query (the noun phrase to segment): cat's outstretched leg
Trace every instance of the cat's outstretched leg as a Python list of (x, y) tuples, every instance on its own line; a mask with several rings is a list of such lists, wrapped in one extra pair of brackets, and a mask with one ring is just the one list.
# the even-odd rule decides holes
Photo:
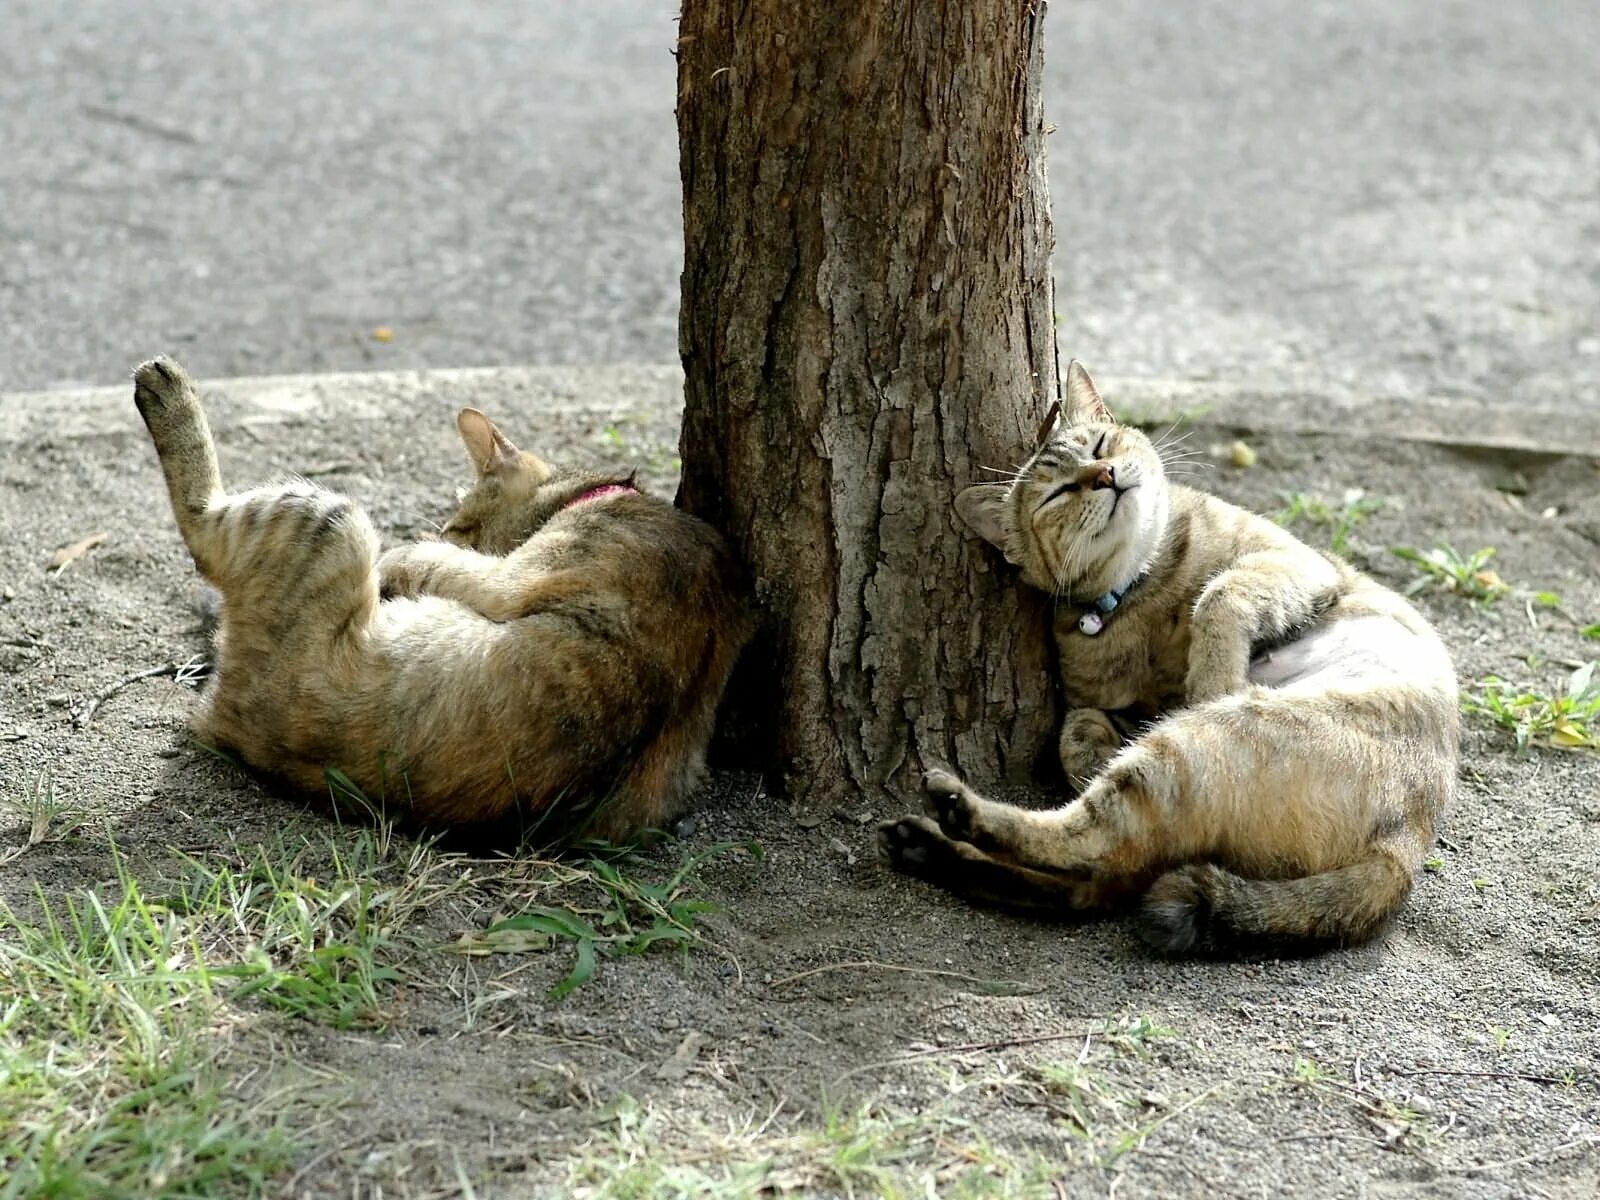
[(1029, 869), (991, 857), (970, 844), (950, 839), (929, 817), (911, 816), (879, 825), (878, 836), (881, 851), (893, 867), (970, 899), (1004, 907), (1061, 913), (1105, 907), (1126, 890), (1088, 876)]
[(923, 776), (924, 793), (942, 831), (949, 837), (1031, 868), (1121, 876), (1141, 874), (1163, 861), (1183, 861), (1207, 848), (1197, 844), (1196, 828), (1205, 824), (1189, 805), (1183, 778), (1163, 756), (1173, 740), (1152, 734), (1125, 750), (1072, 802), (1052, 810), (1031, 810), (985, 799), (951, 773), (934, 769)]
[(209, 540), (201, 526), (204, 516), (223, 491), (212, 437), (195, 389), (183, 368), (171, 358), (160, 357), (141, 364), (135, 371), (135, 403), (156, 448), (180, 533), (204, 573), (203, 561)]

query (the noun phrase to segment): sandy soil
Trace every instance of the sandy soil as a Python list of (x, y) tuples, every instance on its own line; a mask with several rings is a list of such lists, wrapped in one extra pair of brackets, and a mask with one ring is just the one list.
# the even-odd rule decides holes
[[(883, 868), (873, 850), (874, 809), (796, 816), (752, 778), (723, 777), (707, 792), (688, 845), (755, 840), (765, 853), (728, 852), (706, 867), (696, 892), (722, 910), (703, 919), (708, 945), (602, 963), (594, 980), (559, 1003), (544, 994), (571, 967), (569, 950), (468, 960), (429, 949), (486, 924), (515, 884), (462, 890), (420, 916), (380, 1029), (338, 1031), (242, 1002), (217, 1045), (240, 1091), (254, 1097), (299, 1087), (289, 1119), (305, 1132), (295, 1168), (273, 1186), (307, 1195), (550, 1195), (624, 1185), (641, 1158), (715, 1176), (724, 1160), (777, 1162), (767, 1183), (832, 1195), (849, 1179), (816, 1164), (840, 1154), (841, 1121), (879, 1140), (887, 1175), (859, 1177), (854, 1194), (873, 1195), (897, 1181), (913, 1194), (1594, 1196), (1600, 1183), (1597, 976), (1600, 971), (1600, 759), (1545, 749), (1519, 757), (1507, 734), (1473, 718), (1466, 723), (1458, 798), (1410, 905), (1378, 945), (1296, 962), (1153, 962), (1120, 920), (1057, 926), (974, 908)], [(150, 887), (183, 869), (173, 850), (220, 862), (274, 836), (325, 835), (326, 823), (194, 747), (181, 732), (192, 694), (166, 676), (139, 681), (107, 700), (82, 729), (72, 719), (84, 699), (128, 674), (197, 653), (192, 582), (148, 445), (132, 426), (101, 435), (21, 440), (0, 461), (0, 803), (46, 771), (81, 826), (0, 866), (0, 898), (22, 908), (112, 879), (112, 847)], [(1389, 440), (1379, 428), (1364, 437), (1249, 435), (1260, 464), (1209, 471), (1205, 486), (1268, 512), (1288, 489), (1337, 498), (1347, 487), (1398, 498), (1355, 531), (1375, 570), (1398, 582), (1413, 577), (1387, 545), (1498, 547), (1498, 571), (1515, 584), (1554, 591), (1583, 625), (1600, 620), (1600, 470), (1593, 458), (1488, 454)], [(232, 422), (226, 396), (212, 410), (226, 479), (241, 485), (289, 468), (307, 471), (361, 499), (387, 534), (401, 536), (443, 512), (466, 467), (446, 414), (455, 397), (435, 395), (364, 421), (318, 414), (251, 426)], [(1551, 688), (1597, 648), (1558, 615), (1424, 595), (1467, 683), (1491, 672)], [(647, 483), (671, 486), (675, 432), (669, 413), (549, 413), (531, 399), (493, 414), (552, 459), (642, 462)], [(102, 530), (107, 539), (57, 575), (46, 571), (51, 551)], [(19, 818), (0, 808), (0, 857), (24, 837)], [(1194, 444), (1226, 443), (1237, 431), (1200, 427)], [(689, 1174), (634, 1194), (687, 1193)]]

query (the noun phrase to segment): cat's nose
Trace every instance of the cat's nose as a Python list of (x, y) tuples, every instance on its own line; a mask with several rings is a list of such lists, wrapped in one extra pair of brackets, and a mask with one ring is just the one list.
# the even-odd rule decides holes
[(1090, 467), (1093, 473), (1089, 482), (1092, 489), (1102, 489), (1116, 486), (1115, 468), (1111, 464), (1101, 462)]

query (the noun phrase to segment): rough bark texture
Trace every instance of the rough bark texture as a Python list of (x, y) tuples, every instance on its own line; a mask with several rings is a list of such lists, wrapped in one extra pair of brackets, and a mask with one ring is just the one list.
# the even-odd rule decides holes
[(685, 0), (680, 28), (678, 113), (687, 241), (679, 343), (687, 380), (680, 504), (729, 533), (752, 567), (766, 628), (734, 701), (768, 738), (759, 750), (792, 795), (826, 805), (856, 790), (907, 792), (925, 765), (946, 764), (979, 781), (1029, 776), (1053, 740), (1057, 714), (1045, 615), (986, 548), (957, 525), (953, 493), (1017, 462), (1057, 389), (1041, 83), (1043, 3), (1005, 0)]

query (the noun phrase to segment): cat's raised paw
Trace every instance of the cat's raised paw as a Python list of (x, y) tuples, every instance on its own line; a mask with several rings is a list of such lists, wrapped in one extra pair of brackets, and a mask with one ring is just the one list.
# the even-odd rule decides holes
[(188, 420), (198, 405), (191, 382), (183, 368), (173, 359), (163, 356), (141, 363), (134, 371), (135, 404), (146, 424), (155, 433), (161, 427)]

